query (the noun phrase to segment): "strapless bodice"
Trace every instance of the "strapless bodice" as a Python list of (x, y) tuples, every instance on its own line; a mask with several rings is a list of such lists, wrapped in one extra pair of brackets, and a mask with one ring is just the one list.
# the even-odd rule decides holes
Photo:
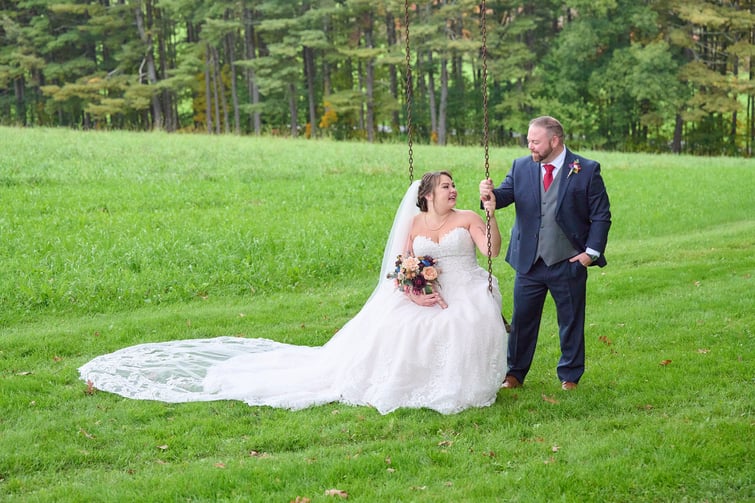
[(465, 275), (472, 271), (479, 269), (476, 257), (475, 245), (468, 230), (462, 227), (456, 227), (441, 237), (440, 241), (436, 242), (425, 236), (415, 236), (413, 243), (415, 256), (428, 255), (437, 260), (437, 266), (440, 271), (441, 277), (460, 274)]

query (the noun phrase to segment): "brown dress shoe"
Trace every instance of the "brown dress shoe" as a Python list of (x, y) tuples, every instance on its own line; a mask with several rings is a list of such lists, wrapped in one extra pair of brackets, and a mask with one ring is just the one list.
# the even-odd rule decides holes
[(563, 383), (562, 381), (562, 390), (569, 391), (577, 388), (577, 383), (568, 381), (564, 381)]
[(506, 389), (510, 389), (522, 387), (522, 383), (515, 377), (511, 375), (507, 375), (504, 380), (501, 387)]

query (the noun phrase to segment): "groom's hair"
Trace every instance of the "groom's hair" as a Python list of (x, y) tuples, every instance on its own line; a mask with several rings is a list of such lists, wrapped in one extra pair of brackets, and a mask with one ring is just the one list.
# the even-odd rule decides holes
[(564, 138), (564, 130), (562, 124), (556, 119), (550, 116), (542, 116), (531, 120), (529, 125), (539, 127), (545, 129), (549, 133), (549, 137), (554, 137)]
[(445, 175), (446, 176), (453, 180), (453, 178), (450, 172), (444, 170), (442, 171), (428, 172), (423, 175), (418, 189), (417, 202), (416, 204), (422, 213), (428, 211), (427, 201), (426, 197), (433, 192), (434, 188), (436, 187), (441, 176)]

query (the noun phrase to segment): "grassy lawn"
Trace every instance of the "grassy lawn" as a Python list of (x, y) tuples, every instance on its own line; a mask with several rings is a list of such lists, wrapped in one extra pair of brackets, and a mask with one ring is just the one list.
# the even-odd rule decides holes
[[(222, 335), (261, 336), (297, 344), (320, 345), (358, 311), (376, 284), (383, 247), (396, 207), (408, 183), (407, 147), (280, 139), (0, 128), (0, 203), (0, 445), (0, 501), (340, 501), (388, 502), (485, 501), (540, 502), (755, 501), (755, 311), (755, 199), (755, 160), (580, 152), (601, 161), (615, 219), (606, 252), (608, 267), (591, 269), (588, 284), (587, 371), (576, 392), (562, 393), (557, 380), (558, 334), (552, 302), (547, 303), (535, 363), (523, 389), (501, 391), (494, 406), (447, 416), (424, 410), (402, 410), (383, 416), (371, 409), (335, 404), (294, 412), (227, 402), (172, 404), (131, 400), (87, 389), (76, 369), (91, 358), (135, 343)], [(459, 207), (477, 208), (477, 186), (484, 173), (482, 148), (437, 147), (414, 147), (415, 179), (427, 170), (450, 169), (460, 190)], [(497, 184), (524, 149), (492, 149), (491, 175)], [(505, 314), (510, 318), (513, 272), (501, 257), (492, 270), (502, 284)], [(513, 217), (511, 209), (497, 212), (506, 244)]]

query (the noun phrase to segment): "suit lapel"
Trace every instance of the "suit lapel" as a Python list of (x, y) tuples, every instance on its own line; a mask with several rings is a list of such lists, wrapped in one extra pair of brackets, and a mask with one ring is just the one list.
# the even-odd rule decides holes
[(556, 211), (557, 213), (559, 211), (565, 195), (568, 185), (571, 180), (569, 176), (570, 166), (574, 161), (574, 156), (567, 148), (564, 163), (559, 172), (560, 181)]
[(537, 201), (541, 201), (541, 190), (540, 190), (542, 183), (541, 171), (540, 164), (531, 159), (531, 156), (529, 161), (531, 166), (528, 170), (530, 178), (531, 183), (530, 185), (533, 189), (533, 196)]

